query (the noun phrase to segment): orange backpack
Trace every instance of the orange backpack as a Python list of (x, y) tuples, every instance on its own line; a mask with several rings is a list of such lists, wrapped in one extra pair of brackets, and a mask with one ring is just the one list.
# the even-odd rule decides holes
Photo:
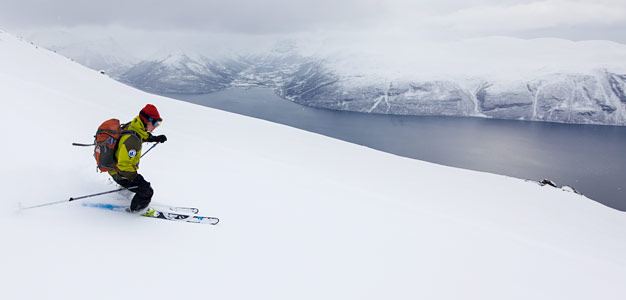
[(119, 119), (110, 119), (101, 124), (97, 130), (95, 137), (95, 142), (94, 157), (96, 160), (98, 169), (102, 172), (110, 171), (115, 169), (117, 162), (115, 155), (117, 148), (118, 141), (123, 133), (127, 133), (122, 128)]

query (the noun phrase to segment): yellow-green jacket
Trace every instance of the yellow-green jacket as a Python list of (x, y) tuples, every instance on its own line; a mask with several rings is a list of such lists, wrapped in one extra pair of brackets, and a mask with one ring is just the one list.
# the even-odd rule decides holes
[(118, 147), (115, 154), (117, 161), (116, 170), (109, 171), (110, 175), (115, 177), (116, 174), (131, 181), (133, 181), (137, 175), (137, 171), (141, 155), (142, 143), (146, 141), (150, 135), (146, 130), (144, 125), (138, 115), (128, 125), (123, 128), (124, 131), (131, 131), (137, 134), (128, 133), (123, 134), (118, 142)]

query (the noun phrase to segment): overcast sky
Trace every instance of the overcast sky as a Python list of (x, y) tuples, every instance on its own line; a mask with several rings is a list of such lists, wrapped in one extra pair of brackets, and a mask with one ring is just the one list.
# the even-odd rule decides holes
[(329, 32), (333, 31), (348, 32), (354, 31), (405, 32), (424, 39), (453, 39), (497, 35), (527, 38), (553, 37), (577, 40), (606, 39), (626, 44), (626, 0), (399, 0), (215, 0), (196, 1), (192, 0), (118, 0), (96, 1), (74, 0), (0, 0), (0, 28), (19, 33), (55, 28), (110, 31), (112, 36), (124, 32), (137, 32), (166, 34), (204, 33), (245, 36), (259, 36)]

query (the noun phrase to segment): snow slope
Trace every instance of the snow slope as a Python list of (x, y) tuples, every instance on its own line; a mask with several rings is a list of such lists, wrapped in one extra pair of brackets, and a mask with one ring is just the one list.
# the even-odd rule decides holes
[[(3, 170), (0, 209), (0, 285), (4, 297), (11, 299), (166, 299), (177, 297), (232, 299), (623, 299), (626, 289), (623, 279), (626, 274), (626, 215), (581, 196), (512, 178), (451, 168), (403, 158), (299, 130), (141, 92), (6, 33), (0, 32), (0, 73), (1, 125), (4, 129), (1, 151)], [(155, 148), (142, 161), (140, 171), (155, 187), (155, 202), (199, 207), (206, 214), (219, 216), (222, 222), (216, 227), (163, 221), (81, 206), (79, 201), (18, 212), (18, 202), (32, 205), (115, 188), (103, 174), (96, 174), (90, 148), (70, 147), (71, 142), (90, 142), (96, 127), (111, 116), (130, 121), (147, 102), (158, 106), (165, 121), (156, 132), (168, 135), (168, 142)], [(119, 195), (83, 201), (98, 202), (121, 201)]]
[(127, 51), (124, 44), (114, 39), (103, 34), (94, 34), (86, 36), (65, 30), (48, 29), (44, 31), (25, 33), (26, 39), (33, 41), (37, 44), (78, 62), (83, 65), (95, 70), (104, 70), (108, 74), (115, 77), (126, 71), (139, 61), (139, 59)]

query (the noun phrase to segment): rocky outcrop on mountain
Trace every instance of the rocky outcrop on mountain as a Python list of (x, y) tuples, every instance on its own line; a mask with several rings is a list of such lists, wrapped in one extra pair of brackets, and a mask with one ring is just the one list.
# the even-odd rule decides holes
[(480, 91), (477, 95), (482, 113), (495, 118), (518, 119), (585, 124), (607, 124), (622, 125), (626, 124), (624, 102), (620, 101), (620, 96), (612, 86), (623, 86), (625, 82), (623, 76), (604, 71), (593, 75), (577, 74), (553, 74), (527, 82), (520, 82), (515, 86), (506, 90), (492, 91), (488, 88)]

